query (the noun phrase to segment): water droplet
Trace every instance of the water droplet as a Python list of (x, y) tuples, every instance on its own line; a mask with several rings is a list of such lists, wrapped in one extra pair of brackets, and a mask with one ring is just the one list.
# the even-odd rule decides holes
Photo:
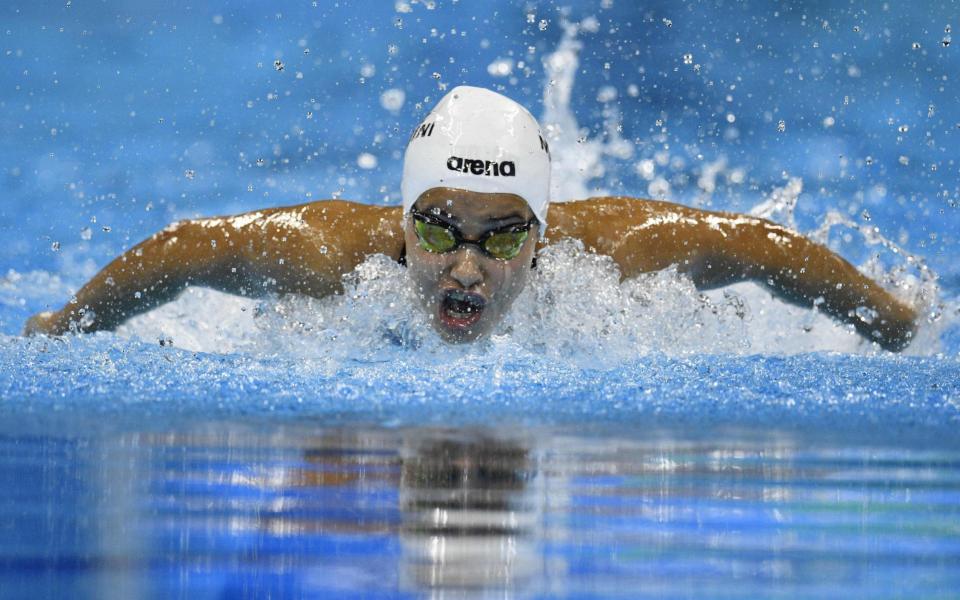
[(909, 126), (904, 124), (898, 127), (898, 131), (901, 133), (905, 133), (909, 131)]
[(913, 42), (912, 44), (912, 48), (913, 50), (917, 50), (921, 49), (921, 44), (918, 42)]
[(860, 306), (855, 309), (855, 313), (858, 318), (866, 324), (870, 324), (875, 321), (879, 314), (874, 310), (868, 307), (864, 306)]
[(865, 160), (866, 165), (870, 166), (871, 165), (873, 164), (874, 160), (872, 156), (867, 156)]
[(375, 169), (379, 161), (375, 155), (365, 152), (360, 154), (357, 159), (357, 164), (360, 168), (365, 169)]
[(909, 165), (909, 161), (910, 162), (908, 157), (904, 155), (901, 155), (898, 160), (900, 164), (905, 166)]
[(942, 43), (943, 47), (949, 47), (952, 41), (952, 37), (948, 35), (943, 38)]
[(53, 241), (51, 245), (51, 250), (55, 252), (59, 251), (61, 247), (61, 245), (59, 241)]
[(784, 120), (779, 120), (777, 127), (778, 132), (782, 133), (785, 132), (786, 126), (786, 124)]
[(538, 25), (538, 29), (541, 31), (545, 31), (548, 27), (549, 23), (547, 19), (541, 19)]
[(692, 53), (687, 53), (683, 55), (683, 63), (689, 65), (693, 63), (693, 57)]
[(490, 75), (496, 77), (504, 77), (508, 76), (512, 73), (514, 66), (514, 60), (507, 58), (499, 58), (487, 66), (487, 70)]
[(399, 88), (391, 88), (383, 92), (380, 97), (380, 104), (385, 109), (392, 112), (399, 111), (402, 107), (405, 101), (405, 92)]
[(105, 233), (110, 233), (112, 230), (113, 229), (109, 226), (106, 225), (102, 226), (102, 231)]
[(258, 158), (256, 161), (256, 165), (259, 167), (263, 167), (266, 163), (265, 159), (261, 158)]
[(322, 255), (326, 255), (328, 252), (328, 247), (325, 245), (321, 245), (319, 249), (319, 250)]
[(194, 170), (192, 169), (186, 169), (184, 175), (188, 180), (192, 180), (194, 179), (196, 174)]
[(284, 70), (285, 66), (283, 62), (279, 59), (274, 60), (274, 67), (276, 71), (281, 72)]
[(868, 210), (864, 209), (861, 214), (861, 216), (865, 221), (869, 221), (871, 220), (871, 216)]
[(673, 24), (672, 20), (663, 17), (662, 22), (666, 27), (671, 28)]
[(92, 231), (90, 227), (85, 227), (81, 229), (80, 234), (81, 239), (85, 241), (89, 241), (92, 237)]

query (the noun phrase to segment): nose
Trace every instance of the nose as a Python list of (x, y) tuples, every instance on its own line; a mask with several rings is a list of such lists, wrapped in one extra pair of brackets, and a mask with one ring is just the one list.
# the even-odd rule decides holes
[(450, 272), (450, 276), (461, 285), (464, 289), (468, 289), (482, 282), (484, 277), (483, 271), (480, 262), (479, 251), (475, 248), (468, 246), (464, 246), (454, 252), (453, 263)]

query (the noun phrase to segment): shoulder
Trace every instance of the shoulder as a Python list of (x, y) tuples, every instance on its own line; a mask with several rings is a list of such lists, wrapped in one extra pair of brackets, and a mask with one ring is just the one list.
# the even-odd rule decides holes
[(686, 218), (694, 218), (705, 213), (696, 209), (669, 202), (622, 196), (604, 196), (581, 200), (556, 202), (550, 204), (548, 215), (548, 237), (563, 237), (572, 235), (578, 237), (576, 233), (599, 226), (608, 227), (612, 225), (626, 226), (662, 215), (681, 215)]
[(378, 224), (384, 220), (399, 223), (402, 215), (400, 206), (380, 206), (351, 201), (330, 199), (311, 202), (299, 205), (278, 208), (273, 210), (285, 212), (297, 213), (309, 224), (319, 225), (340, 222), (350, 222), (360, 224)]
[(378, 232), (390, 235), (401, 231), (402, 208), (398, 206), (380, 206), (342, 200), (321, 200), (308, 203), (265, 209), (237, 216), (233, 218), (259, 223), (263, 226), (274, 225), (290, 229), (313, 230), (322, 230), (329, 232), (334, 228), (351, 233), (364, 232), (370, 234)]
[(579, 200), (554, 202), (550, 204), (548, 220), (561, 220), (572, 217), (616, 215), (621, 216), (628, 213), (655, 213), (678, 212), (688, 214), (703, 213), (703, 211), (671, 202), (624, 196), (603, 196)]

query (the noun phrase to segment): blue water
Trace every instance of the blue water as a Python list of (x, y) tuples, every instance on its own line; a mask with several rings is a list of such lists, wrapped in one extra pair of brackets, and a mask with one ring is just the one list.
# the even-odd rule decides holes
[[(954, 597), (960, 586), (960, 355), (958, 233), (960, 94), (953, 2), (777, 6), (766, 3), (496, 2), (294, 3), (67, 2), (9, 2), (0, 7), (0, 453), (0, 597), (616, 597)], [(400, 158), (408, 133), (446, 88), (462, 83), (494, 87), (524, 103), (554, 130), (551, 145), (564, 165), (557, 199), (605, 193), (660, 197), (696, 206), (745, 212), (773, 199), (770, 216), (814, 236), (924, 310), (919, 336), (903, 356), (883, 353), (822, 316), (780, 303), (750, 283), (702, 296), (670, 272), (621, 284), (609, 265), (564, 246), (543, 256), (531, 291), (495, 338), (468, 348), (447, 349), (426, 332), (405, 295), (403, 269), (372, 260), (351, 280), (346, 296), (321, 303), (294, 298), (240, 299), (197, 290), (113, 333), (50, 340), (17, 336), (30, 313), (61, 306), (78, 286), (119, 252), (174, 220), (335, 197), (385, 204), (399, 203)], [(547, 314), (535, 302), (546, 294), (557, 301)]]

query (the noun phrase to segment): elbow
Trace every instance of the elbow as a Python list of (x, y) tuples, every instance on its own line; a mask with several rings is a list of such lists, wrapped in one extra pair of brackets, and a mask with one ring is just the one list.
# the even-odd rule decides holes
[(857, 327), (864, 336), (875, 342), (884, 349), (891, 352), (900, 352), (907, 348), (914, 339), (918, 328), (917, 312), (909, 307), (898, 303), (894, 306), (888, 307), (885, 313), (868, 323), (860, 321)]

